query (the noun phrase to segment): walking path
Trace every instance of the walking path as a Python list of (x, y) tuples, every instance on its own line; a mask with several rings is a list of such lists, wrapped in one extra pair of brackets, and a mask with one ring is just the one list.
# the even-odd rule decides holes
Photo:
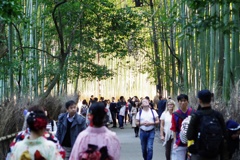
[[(121, 144), (121, 156), (120, 160), (140, 160), (144, 159), (142, 157), (141, 146), (139, 137), (136, 138), (134, 132), (129, 123), (126, 123), (128, 124), (123, 127), (125, 127), (124, 129), (114, 128), (113, 129), (111, 128), (112, 131), (116, 132)], [(156, 131), (154, 142), (153, 160), (165, 160), (165, 153), (164, 155), (165, 150), (160, 141), (159, 132), (160, 131)]]

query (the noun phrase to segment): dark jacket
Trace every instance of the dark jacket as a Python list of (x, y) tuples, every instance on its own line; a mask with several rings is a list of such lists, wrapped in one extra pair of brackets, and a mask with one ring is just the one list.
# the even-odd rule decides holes
[(117, 112), (116, 103), (115, 102), (111, 102), (110, 105), (109, 109), (110, 109), (111, 112), (115, 112), (116, 113)]
[(236, 139), (231, 138), (233, 137), (232, 136), (234, 133), (235, 135), (237, 131), (235, 131), (227, 130), (227, 134), (228, 138), (227, 142), (228, 146), (229, 159), (232, 159), (233, 154), (237, 151), (239, 151), (239, 140), (240, 140), (238, 136)]
[(122, 106), (125, 105), (126, 107), (126, 102), (119, 101), (119, 103), (118, 101), (116, 106), (117, 108), (117, 112), (119, 112)]
[[(205, 115), (211, 114), (213, 111), (211, 107), (211, 106), (207, 107), (202, 108), (195, 113), (194, 112), (191, 116), (191, 119), (188, 127), (187, 134), (187, 139), (190, 140), (194, 140), (196, 142), (198, 137), (199, 127), (199, 121), (200, 121), (198, 116), (196, 115), (200, 114), (204, 116)], [(226, 146), (226, 141), (227, 137), (226, 130), (226, 126), (222, 114), (216, 111), (215, 111), (217, 115), (218, 120), (222, 128), (223, 133), (224, 137), (224, 144), (222, 145), (220, 150), (221, 150), (219, 154), (221, 158), (221, 160), (227, 159), (227, 153), (225, 152)], [(196, 148), (195, 149), (196, 153), (195, 154), (198, 152)]]
[[(86, 121), (84, 117), (76, 113), (73, 121), (71, 127), (70, 131), (71, 137), (71, 145), (73, 148), (73, 146), (78, 135), (78, 134), (86, 128)], [(63, 141), (67, 131), (67, 114), (69, 113), (62, 113), (64, 114), (60, 114), (58, 118), (58, 124), (56, 136), (61, 144), (62, 144)]]
[(159, 118), (160, 118), (162, 114), (165, 110), (166, 108), (166, 104), (167, 100), (166, 99), (162, 99), (161, 101), (160, 99), (157, 105), (158, 109), (158, 114)]

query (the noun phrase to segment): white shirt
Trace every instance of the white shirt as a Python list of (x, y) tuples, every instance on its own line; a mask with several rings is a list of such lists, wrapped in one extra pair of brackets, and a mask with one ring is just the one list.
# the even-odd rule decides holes
[(166, 143), (170, 138), (171, 136), (173, 139), (173, 132), (170, 130), (172, 123), (171, 124), (172, 116), (168, 111), (164, 111), (166, 112), (163, 112), (160, 118), (161, 122), (163, 120), (164, 122), (164, 126), (165, 140), (163, 144), (164, 146)]
[(69, 122), (73, 122), (75, 115), (71, 117), (69, 116), (69, 112), (67, 115), (67, 118)]
[(48, 123), (46, 127), (47, 131), (48, 131), (54, 135), (56, 135), (57, 127), (56, 121), (54, 119), (53, 121), (53, 127), (51, 122)]
[[(140, 120), (139, 117), (140, 111), (138, 112), (136, 116), (136, 120), (137, 120), (141, 121), (139, 122), (141, 123), (147, 122), (154, 123), (154, 119), (153, 116), (154, 114), (155, 120), (155, 122), (158, 117), (158, 116), (157, 112), (154, 110), (150, 111), (152, 110), (149, 108), (148, 111), (146, 111), (142, 109), (142, 114), (141, 112)], [(154, 125), (148, 126), (141, 125), (140, 128), (141, 129), (145, 131), (149, 131), (153, 129), (154, 127)], [(153, 111), (153, 115), (152, 112)]]

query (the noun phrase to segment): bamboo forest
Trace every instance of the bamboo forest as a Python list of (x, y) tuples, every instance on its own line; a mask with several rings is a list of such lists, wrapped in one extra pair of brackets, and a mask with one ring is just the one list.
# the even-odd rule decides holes
[[(79, 112), (82, 101), (86, 104), (93, 98), (96, 103), (99, 99), (106, 100), (106, 107), (100, 122), (111, 111), (107, 109), (111, 98), (131, 100), (134, 95), (134, 104), (139, 108), (137, 99), (147, 99), (145, 107), (147, 111), (151, 102), (153, 122), (143, 122), (153, 128), (150, 131), (155, 133), (154, 127), (159, 127), (158, 118), (156, 123), (154, 109), (158, 110), (158, 105), (161, 100), (172, 99), (172, 111), (180, 106), (177, 102), (177, 96), (181, 94), (187, 95), (184, 102), (188, 108), (196, 109), (201, 106), (197, 96), (198, 91), (207, 89), (211, 95), (211, 107), (222, 113), (225, 121), (233, 119), (240, 122), (240, 14), (240, 0), (0, 0), (0, 159), (5, 159), (9, 150), (10, 145), (17, 133), (24, 128), (24, 115), (26, 128), (27, 114), (33, 113), (28, 109), (35, 106), (40, 107), (49, 119), (57, 121), (60, 114), (65, 112), (67, 116), (66, 124), (71, 124), (67, 127), (69, 139), (65, 138), (71, 144), (70, 131), (75, 115), (69, 118), (67, 102), (71, 102), (75, 112)], [(133, 139), (130, 135), (133, 130), (127, 114), (131, 111), (125, 106), (131, 102), (129, 100), (124, 106), (123, 116), (118, 116), (119, 127), (113, 125), (111, 129), (115, 130), (121, 138), (129, 136), (125, 144), (121, 149), (127, 155), (130, 151), (138, 149), (135, 144), (130, 142), (135, 141), (139, 146), (138, 156), (141, 156), (140, 141), (135, 139), (137, 135)], [(155, 156), (161, 153), (164, 155), (164, 150), (160, 136), (160, 128), (156, 129), (159, 138), (154, 143), (162, 147), (162, 151), (154, 151)], [(136, 108), (135, 117), (139, 116), (139, 120), (134, 129), (141, 126), (139, 113)], [(119, 117), (123, 120), (125, 114), (125, 126), (120, 126)], [(92, 120), (94, 116), (89, 113), (89, 107), (86, 114)], [(125, 152), (126, 147), (130, 149)], [(240, 126), (237, 122), (238, 130)]]
[(182, 93), (195, 95), (199, 89), (209, 89), (220, 99), (227, 103), (231, 98), (232, 94), (237, 98), (240, 75), (239, 31), (240, 9), (240, 0), (211, 0), (207, 1), (189, 0), (53, 0), (1, 0), (0, 7), (0, 100), (28, 98), (32, 100), (38, 97), (44, 98), (50, 95), (57, 96), (68, 94), (79, 93), (87, 98), (92, 94), (105, 97), (118, 96), (149, 95), (153, 97), (157, 93), (173, 96)]

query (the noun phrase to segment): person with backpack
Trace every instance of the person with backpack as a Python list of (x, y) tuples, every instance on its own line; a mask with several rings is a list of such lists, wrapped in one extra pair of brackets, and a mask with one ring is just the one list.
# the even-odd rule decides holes
[(88, 104), (85, 98), (82, 102), (81, 111), (80, 109), (80, 114), (84, 116), (86, 118), (88, 108)]
[(191, 154), (191, 160), (219, 160), (228, 159), (227, 155), (225, 151), (226, 135), (226, 128), (223, 116), (220, 112), (213, 110), (211, 106), (211, 99), (212, 93), (208, 90), (202, 90), (198, 92), (198, 100), (201, 108), (191, 115), (191, 120), (190, 120), (187, 132), (187, 139), (190, 141), (194, 140), (194, 149), (190, 150)]
[(186, 94), (180, 94), (177, 98), (177, 100), (179, 104), (179, 109), (172, 114), (172, 119), (171, 121), (172, 125), (170, 129), (171, 130), (173, 131), (173, 138), (174, 138), (173, 142), (174, 142), (172, 150), (172, 160), (185, 160), (187, 155), (187, 144), (183, 143), (180, 138), (180, 133), (183, 120), (194, 112), (194, 111), (190, 106), (189, 108), (188, 97)]
[(153, 156), (153, 145), (155, 134), (155, 125), (158, 124), (159, 124), (159, 120), (158, 115), (156, 111), (150, 108), (149, 102), (147, 99), (143, 99), (141, 104), (142, 108), (142, 109), (139, 110), (136, 116), (136, 126), (137, 124), (140, 128), (140, 138), (142, 151), (142, 155), (144, 159), (145, 160), (151, 160)]

